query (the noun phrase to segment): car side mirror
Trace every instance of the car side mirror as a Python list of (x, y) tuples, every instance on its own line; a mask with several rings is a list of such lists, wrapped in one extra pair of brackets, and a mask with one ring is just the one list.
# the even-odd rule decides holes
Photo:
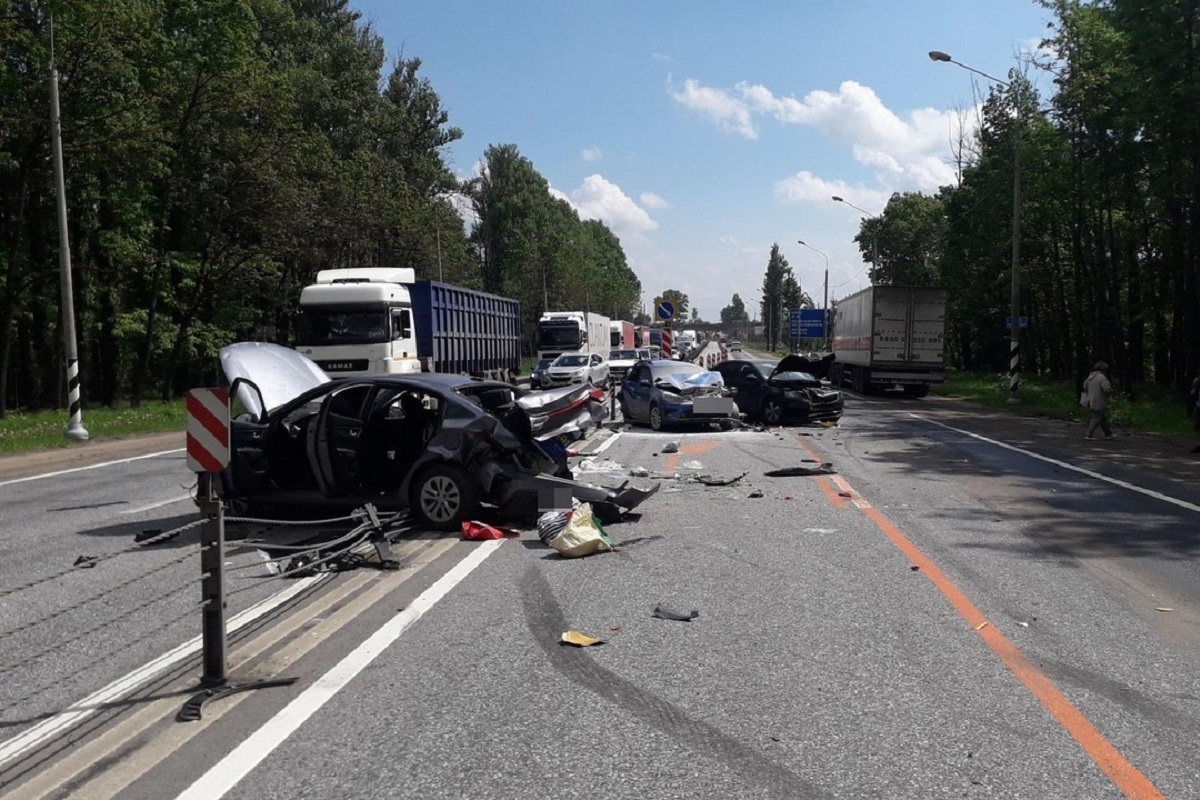
[[(234, 380), (230, 387), (229, 394), (232, 399), (231, 405), (240, 405), (252, 417), (252, 421), (259, 423), (265, 422), (267, 412), (261, 391), (255, 383), (245, 378), (238, 377)], [(254, 404), (251, 400), (257, 400), (257, 416), (252, 410)]]

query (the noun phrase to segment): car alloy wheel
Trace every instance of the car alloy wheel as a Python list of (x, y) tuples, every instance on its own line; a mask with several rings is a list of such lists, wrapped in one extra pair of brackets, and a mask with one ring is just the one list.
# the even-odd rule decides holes
[(443, 464), (432, 467), (425, 471), (414, 487), (412, 509), (426, 525), (439, 530), (456, 530), (475, 510), (478, 503), (474, 485), (461, 470), (453, 466)]
[(771, 425), (775, 425), (779, 423), (782, 417), (782, 409), (780, 405), (776, 400), (770, 399), (764, 405), (762, 414), (764, 421)]
[(661, 431), (663, 428), (663, 420), (661, 410), (657, 404), (651, 404), (649, 411), (649, 423), (652, 430), (657, 431)]

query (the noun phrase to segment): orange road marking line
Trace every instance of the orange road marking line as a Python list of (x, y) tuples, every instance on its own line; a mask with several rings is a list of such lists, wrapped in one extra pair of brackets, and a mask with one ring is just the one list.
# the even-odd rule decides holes
[(829, 480), (827, 476), (814, 476), (813, 480), (830, 502), (835, 506), (839, 508), (845, 508), (847, 505), (845, 499), (839, 496), (836, 490)]
[[(1028, 659), (1018, 646), (998, 630), (945, 573), (877, 509), (863, 498), (840, 475), (830, 476), (835, 484), (853, 495), (855, 503), (889, 540), (934, 586), (1017, 678), (1081, 747), (1099, 768), (1129, 800), (1166, 800), (1164, 796), (1149, 779), (1126, 759), (1121, 753), (1062, 692), (1045, 672)], [(822, 457), (810, 443), (798, 437), (801, 447), (820, 463)], [(827, 486), (818, 478), (818, 483), (828, 496)], [(835, 502), (844, 500), (834, 494)]]
[(668, 454), (667, 459), (663, 463), (663, 474), (669, 474), (675, 472), (680, 458), (684, 455), (695, 455), (706, 452), (719, 446), (724, 443), (711, 441), (709, 442), (702, 442), (681, 444), (679, 451), (675, 453)]

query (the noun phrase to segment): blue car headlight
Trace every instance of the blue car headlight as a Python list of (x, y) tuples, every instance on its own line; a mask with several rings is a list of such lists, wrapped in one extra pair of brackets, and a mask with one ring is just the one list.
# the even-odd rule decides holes
[(661, 393), (661, 398), (664, 402), (676, 404), (684, 402), (684, 397), (676, 393), (663, 390)]

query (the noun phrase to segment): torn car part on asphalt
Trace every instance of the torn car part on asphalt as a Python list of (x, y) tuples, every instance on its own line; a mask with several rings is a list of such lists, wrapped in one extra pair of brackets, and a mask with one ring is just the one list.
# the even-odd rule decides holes
[(568, 446), (582, 438), (605, 417), (599, 391), (580, 386), (530, 393), (505, 383), (453, 375), (422, 373), (332, 379), (304, 355), (276, 345), (248, 341), (221, 349), (221, 362), (235, 399), (230, 465), (220, 476), (221, 498), (241, 505), (276, 504), (294, 510), (313, 505), (359, 505), (369, 501), (384, 509), (410, 509), (425, 526), (454, 531), (486, 505), (507, 514), (529, 514), (540, 493), (565, 490), (578, 500), (607, 505), (606, 511), (631, 510), (657, 489), (611, 491), (573, 481), (565, 458)]

